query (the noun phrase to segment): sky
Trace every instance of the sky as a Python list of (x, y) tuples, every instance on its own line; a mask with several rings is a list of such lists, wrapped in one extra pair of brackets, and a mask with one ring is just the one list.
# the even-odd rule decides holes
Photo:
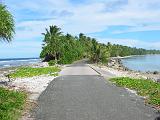
[(8, 10), (13, 14), (15, 21), (16, 33), (12, 42), (8, 44), (9, 43), (1, 42), (0, 45), (0, 58), (34, 57), (38, 57), (41, 50), (43, 37), (41, 33), (45, 32), (45, 28), (51, 25), (56, 25), (60, 27), (64, 33), (69, 33), (73, 35), (78, 35), (79, 33), (83, 33), (88, 36), (96, 38), (100, 42), (105, 43), (110, 42), (116, 44), (120, 44), (135, 47), (149, 49), (160, 49), (160, 0), (23, 0), (3, 0), (3, 3), (7, 5)]

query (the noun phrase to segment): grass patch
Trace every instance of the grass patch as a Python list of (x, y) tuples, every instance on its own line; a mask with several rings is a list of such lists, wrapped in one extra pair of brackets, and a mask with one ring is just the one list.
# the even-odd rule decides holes
[(0, 120), (18, 120), (18, 118), (19, 118), (24, 107), (25, 101), (27, 97), (27, 95), (25, 93), (16, 91), (10, 90), (0, 87)]
[(39, 68), (25, 67), (18, 68), (15, 72), (10, 74), (9, 76), (12, 78), (21, 78), (30, 77), (37, 76), (41, 75), (46, 74), (53, 76), (57, 76), (58, 74), (56, 73), (60, 71), (60, 68), (58, 67), (53, 66), (55, 67), (45, 67)]
[(143, 96), (147, 96), (147, 100), (146, 98), (147, 103), (157, 106), (160, 106), (160, 83), (154, 82), (150, 80), (139, 79), (135, 79), (126, 77), (121, 77), (117, 78), (113, 78), (109, 80), (113, 82), (118, 86), (127, 88), (137, 91), (137, 94)]

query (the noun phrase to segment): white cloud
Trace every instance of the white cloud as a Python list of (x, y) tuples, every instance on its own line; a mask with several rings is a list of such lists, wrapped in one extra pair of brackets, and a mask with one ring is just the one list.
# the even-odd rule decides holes
[(141, 26), (131, 27), (126, 30), (123, 30), (119, 31), (119, 30), (111, 32), (114, 34), (126, 33), (131, 32), (135, 32), (148, 31), (156, 30), (160, 30), (160, 25), (149, 25), (145, 26), (147, 25), (143, 25)]
[[(26, 28), (29, 30), (23, 29), (24, 33), (29, 34), (28, 32), (35, 33), (37, 33), (37, 30), (42, 32), (45, 27), (50, 25), (53, 24), (59, 25), (64, 31), (72, 33), (77, 33), (82, 32), (86, 33), (99, 32), (105, 30), (108, 26), (115, 25), (129, 25), (134, 26), (136, 27), (129, 31), (133, 31), (142, 30), (144, 31), (149, 29), (150, 30), (160, 30), (160, 28), (155, 26), (153, 26), (149, 23), (155, 23), (156, 22), (160, 24), (160, 9), (157, 10), (153, 9), (155, 7), (149, 5), (160, 4), (160, 2), (157, 0), (148, 1), (144, 0), (138, 1), (140, 0), (129, 0), (122, 5), (120, 4), (121, 7), (116, 11), (115, 12), (109, 11), (111, 12), (104, 11), (109, 7), (115, 7), (109, 4), (111, 3), (117, 6), (118, 6), (120, 2), (122, 2), (125, 0), (117, 0), (104, 2), (106, 1), (102, 0), (100, 1), (102, 2), (92, 2), (95, 0), (91, 0), (91, 3), (87, 4), (82, 4), (78, 6), (72, 4), (67, 0), (55, 1), (51, 0), (47, 0), (43, 2), (28, 1), (24, 3), (20, 2), (21, 3), (16, 3), (17, 5), (17, 9), (27, 9), (38, 12), (39, 13), (41, 12), (45, 19), (46, 18), (54, 18), (52, 19), (47, 20), (29, 21), (24, 21), (16, 24), (18, 28), (20, 26)], [(57, 13), (61, 13), (60, 11), (65, 11), (72, 12), (72, 16), (65, 17), (52, 14), (50, 14), (54, 12), (52, 11), (58, 11)], [(146, 25), (146, 26), (141, 25), (143, 24), (147, 24)], [(151, 25), (147, 26), (149, 24)], [(48, 7), (43, 7), (46, 6)]]
[(99, 42), (108, 43), (106, 42), (111, 42), (113, 44), (118, 44), (127, 46), (140, 48), (149, 49), (160, 49), (160, 41), (151, 42), (147, 42), (139, 40), (133, 39), (118, 39), (106, 38), (100, 39), (102, 38), (98, 39), (101, 41)]
[(53, 24), (53, 23), (60, 26), (65, 23), (63, 22), (65, 21), (56, 20), (52, 19), (54, 20), (50, 19), (52, 20), (48, 19), (50, 20), (36, 21), (28, 21), (22, 22), (17, 25), (17, 33), (15, 37), (17, 39), (26, 39), (24, 40), (28, 39), (32, 39), (30, 38), (34, 39), (38, 37), (41, 37), (42, 36), (41, 33), (45, 32), (45, 28), (48, 28), (48, 26)]

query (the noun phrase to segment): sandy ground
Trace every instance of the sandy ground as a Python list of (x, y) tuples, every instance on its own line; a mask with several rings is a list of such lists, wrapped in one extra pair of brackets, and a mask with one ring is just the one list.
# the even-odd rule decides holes
[(15, 89), (21, 89), (26, 90), (29, 94), (30, 92), (29, 99), (32, 100), (37, 100), (40, 94), (45, 90), (48, 85), (55, 77), (53, 76), (41, 75), (43, 76), (39, 76), (28, 78), (18, 78), (13, 81), (12, 82), (10, 85), (11, 86)]
[(125, 77), (138, 78), (153, 80), (153, 81), (160, 82), (160, 74), (145, 73), (140, 72), (136, 71), (128, 71), (120, 70), (105, 66), (94, 64), (91, 65), (94, 66), (98, 67), (103, 70), (109, 72), (115, 76), (116, 77)]
[(105, 66), (95, 65), (97, 64), (92, 64), (92, 66), (94, 66), (99, 67), (99, 68), (112, 74), (116, 77), (129, 77), (138, 78), (142, 78), (147, 79), (147, 76), (146, 76), (141, 73), (132, 71), (131, 73), (131, 71), (127, 71), (119, 70)]
[(9, 86), (11, 86), (12, 89), (19, 90), (24, 90), (28, 93), (29, 93), (27, 101), (27, 105), (21, 119), (19, 120), (33, 120), (35, 119), (31, 117), (30, 111), (36, 104), (37, 106), (37, 101), (42, 92), (46, 89), (49, 83), (54, 80), (55, 77), (53, 76), (41, 75), (43, 76), (37, 76), (29, 78), (18, 78), (11, 82)]
[[(21, 119), (19, 120), (35, 120), (31, 117), (30, 110), (37, 105), (37, 101), (42, 92), (46, 89), (50, 82), (54, 80), (57, 77), (45, 75), (40, 75), (42, 76), (38, 76), (27, 78), (17, 78), (13, 80), (10, 82), (8, 82), (8, 79), (5, 77), (0, 77), (1, 79), (1, 83), (2, 83), (4, 84), (0, 86), (8, 87), (7, 88), (15, 90), (26, 91), (28, 94), (28, 98), (26, 102), (26, 106)], [(5, 85), (4, 83), (6, 83), (7, 82), (7, 86), (4, 86)]]

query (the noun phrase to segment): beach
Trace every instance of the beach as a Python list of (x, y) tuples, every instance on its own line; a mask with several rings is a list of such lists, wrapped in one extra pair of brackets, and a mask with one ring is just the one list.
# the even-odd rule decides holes
[[(160, 72), (155, 71), (151, 72), (144, 72), (132, 70), (128, 68), (123, 65), (121, 59), (123, 58), (127, 58), (125, 57), (112, 57), (114, 58), (110, 58), (109, 62), (106, 64), (94, 64), (94, 66), (96, 66), (102, 69), (103, 70), (107, 71), (113, 74), (114, 75), (116, 76), (114, 77), (127, 77), (145, 79), (154, 80), (152, 81), (160, 82)], [(129, 57), (133, 57), (131, 56), (126, 56)]]

